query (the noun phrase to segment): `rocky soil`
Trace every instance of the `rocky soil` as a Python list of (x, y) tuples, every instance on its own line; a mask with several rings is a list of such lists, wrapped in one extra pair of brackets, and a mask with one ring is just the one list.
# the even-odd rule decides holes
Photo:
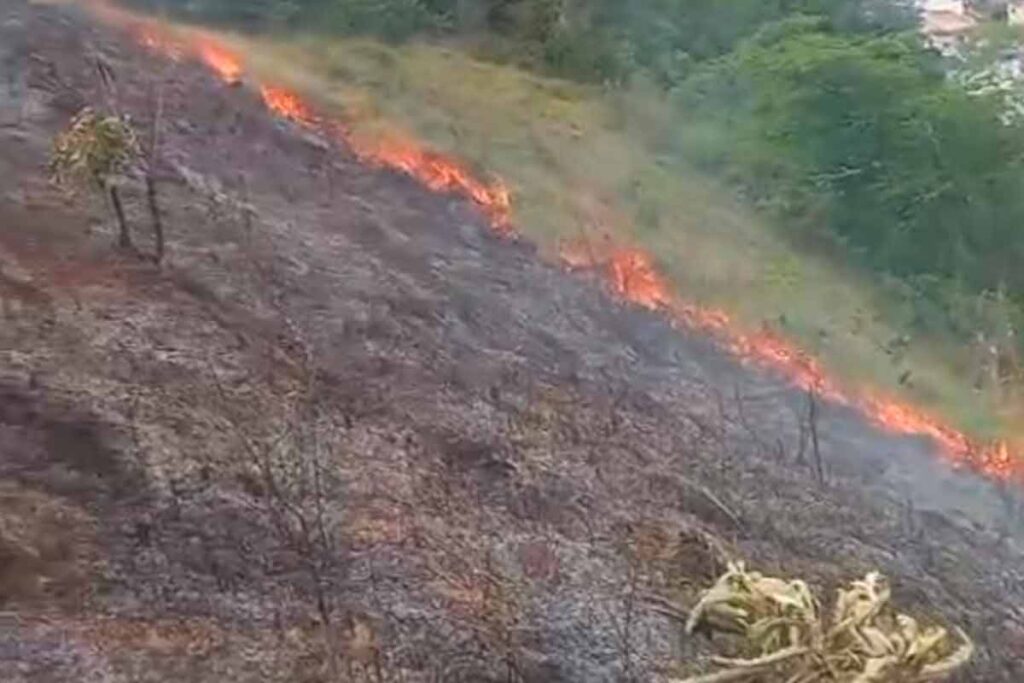
[[(816, 423), (825, 473), (821, 484), (808, 445), (808, 398), (775, 377), (739, 366), (708, 341), (675, 329), (657, 315), (618, 304), (594, 280), (545, 264), (528, 244), (496, 237), (467, 203), (426, 191), (409, 178), (361, 165), (348, 151), (272, 118), (249, 86), (227, 87), (196, 63), (162, 60), (72, 8), (0, 1), (0, 681), (652, 681), (699, 667), (710, 645), (682, 636), (680, 620), (696, 594), (732, 556), (768, 571), (803, 576), (824, 591), (874, 568), (890, 575), (900, 605), (964, 625), (980, 648), (965, 681), (1024, 681), (1024, 558), (1017, 494), (945, 466), (925, 441), (884, 435), (845, 409), (823, 405)], [(118, 106), (145, 132), (160, 92), (165, 104), (160, 196), (170, 239), (164, 266), (115, 248), (115, 228), (102, 202), (61, 194), (46, 179), (51, 139), (83, 105), (104, 102), (94, 67), (97, 55), (113, 68)], [(125, 188), (139, 251), (152, 251), (143, 191), (136, 181)]]

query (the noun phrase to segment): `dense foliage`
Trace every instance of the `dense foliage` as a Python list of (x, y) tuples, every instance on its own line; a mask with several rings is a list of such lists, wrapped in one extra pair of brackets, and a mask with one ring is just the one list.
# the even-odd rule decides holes
[(688, 114), (714, 119), (729, 132), (729, 143), (712, 162), (727, 166), (759, 202), (771, 205), (795, 223), (806, 222), (828, 228), (879, 269), (903, 276), (953, 279), (975, 291), (1005, 287), (1024, 294), (1024, 272), (1017, 265), (1024, 256), (1024, 196), (1024, 129), (1000, 121), (1000, 100), (969, 94), (948, 81), (933, 54), (923, 51), (913, 37), (894, 35), (867, 38), (826, 32), (817, 21), (801, 20), (772, 25), (727, 56), (703, 67), (675, 95)]

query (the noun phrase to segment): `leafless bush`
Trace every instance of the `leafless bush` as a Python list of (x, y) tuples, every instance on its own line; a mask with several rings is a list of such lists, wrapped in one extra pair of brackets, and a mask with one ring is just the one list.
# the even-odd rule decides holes
[(322, 634), (331, 680), (338, 680), (340, 622), (336, 600), (338, 578), (343, 573), (345, 557), (339, 542), (341, 536), (342, 482), (331, 464), (333, 449), (338, 447), (341, 428), (316, 404), (314, 372), (308, 358), (301, 365), (299, 382), (292, 385), (276, 415), (264, 415), (261, 421), (258, 412), (246, 412), (238, 407), (246, 400), (233, 395), (210, 365), (210, 375), (221, 403), (226, 423), (237, 446), (228, 464), (246, 490), (248, 500), (260, 517), (268, 521), (272, 537), (277, 546), (295, 559), (308, 584)]

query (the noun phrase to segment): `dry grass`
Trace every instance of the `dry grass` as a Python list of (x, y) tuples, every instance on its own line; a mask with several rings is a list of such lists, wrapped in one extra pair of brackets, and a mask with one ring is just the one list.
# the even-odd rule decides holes
[(739, 636), (743, 658), (714, 658), (722, 668), (710, 674), (691, 677), (676, 683), (722, 683), (726, 681), (757, 681), (877, 683), (920, 683), (945, 680), (968, 663), (973, 653), (973, 644), (959, 628), (955, 639), (940, 626), (923, 626), (911, 616), (894, 611), (890, 605), (890, 587), (882, 576), (874, 572), (838, 591), (832, 615), (824, 618), (820, 605), (806, 583), (799, 580), (787, 581), (748, 571), (742, 564), (731, 564), (727, 572), (703, 595), (686, 623), (689, 634), (698, 629)]
[(65, 605), (76, 605), (85, 597), (95, 559), (92, 544), (92, 521), (82, 512), (51, 496), (21, 488), (13, 484), (5, 484), (0, 487), (0, 607), (46, 599)]

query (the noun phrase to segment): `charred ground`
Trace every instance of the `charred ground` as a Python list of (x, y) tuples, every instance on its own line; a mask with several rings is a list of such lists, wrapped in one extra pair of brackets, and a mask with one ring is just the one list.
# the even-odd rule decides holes
[[(621, 306), (592, 281), (543, 264), (527, 244), (497, 238), (468, 205), (424, 190), (406, 177), (366, 168), (345, 150), (274, 119), (247, 87), (228, 88), (197, 64), (159, 59), (72, 9), (0, 1), (0, 513), (0, 675), (5, 680), (319, 680), (323, 673), (318, 600), (325, 596), (348, 680), (537, 681), (649, 680), (697, 659), (708, 645), (680, 636), (679, 616), (729, 555), (772, 571), (809, 577), (822, 590), (876, 567), (891, 576), (902, 605), (964, 624), (981, 649), (965, 680), (1018, 682), (1024, 674), (1024, 579), (1015, 495), (941, 465), (924, 442), (882, 435), (845, 410), (822, 405), (818, 422), (826, 482), (819, 485), (808, 444), (807, 398), (776, 379), (739, 367), (707, 342), (674, 329), (658, 316)], [(166, 102), (161, 193), (169, 236), (169, 262), (161, 269), (112, 248), (114, 229), (102, 207), (63, 197), (46, 180), (51, 139), (83, 104), (100, 101), (92, 58), (98, 54), (114, 68), (120, 105), (145, 129), (158, 90)], [(316, 519), (325, 533), (304, 547), (281, 530), (282, 504)], [(126, 188), (139, 243), (146, 247), (140, 188)], [(308, 470), (286, 468), (314, 453), (328, 474), (309, 487)], [(289, 490), (278, 497), (259, 466), (266, 459)]]

